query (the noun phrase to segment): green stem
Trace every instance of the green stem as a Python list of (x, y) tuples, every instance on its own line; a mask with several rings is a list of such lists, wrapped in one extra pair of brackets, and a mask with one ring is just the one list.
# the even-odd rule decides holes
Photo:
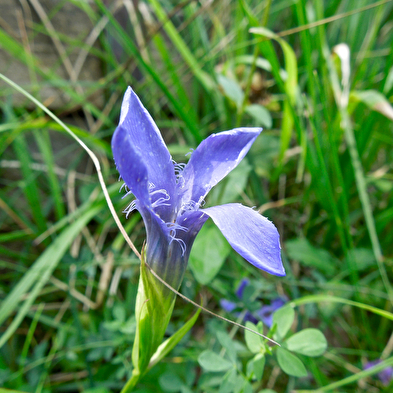
[(357, 187), (370, 240), (375, 258), (377, 262), (381, 277), (391, 303), (393, 304), (393, 290), (388, 277), (384, 263), (384, 259), (379, 241), (372, 210), (371, 204), (367, 190), (367, 185), (357, 147), (354, 133), (351, 124), (347, 108), (339, 110), (341, 113), (342, 125), (344, 129), (345, 137), (352, 162)]
[[(256, 65), (257, 59), (259, 55), (259, 47), (257, 44), (254, 49), (253, 57), (253, 61), (250, 70), (248, 74), (245, 90), (244, 98), (242, 103), (237, 112), (236, 121), (236, 127), (240, 126), (245, 109), (248, 101), (249, 93), (251, 89), (252, 79), (256, 69)], [(270, 8), (272, 0), (268, 0), (266, 6), (261, 24), (262, 27), (266, 26), (268, 20)]]
[(134, 369), (131, 377), (121, 391), (121, 393), (127, 393), (132, 392), (133, 389), (139, 381), (140, 377), (141, 379), (141, 374), (135, 369)]

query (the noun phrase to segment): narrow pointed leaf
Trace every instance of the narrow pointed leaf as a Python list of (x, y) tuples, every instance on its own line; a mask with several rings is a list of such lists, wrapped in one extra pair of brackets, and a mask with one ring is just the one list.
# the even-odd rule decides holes
[(198, 309), (192, 317), (176, 332), (169, 338), (160, 345), (157, 350), (152, 357), (149, 364), (149, 368), (153, 367), (153, 366), (164, 358), (180, 341), (185, 335), (194, 325), (202, 309)]

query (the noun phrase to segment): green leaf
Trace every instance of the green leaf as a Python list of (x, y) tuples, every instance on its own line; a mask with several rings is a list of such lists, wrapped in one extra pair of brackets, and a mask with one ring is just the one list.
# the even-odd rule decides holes
[(269, 129), (272, 127), (272, 118), (269, 111), (263, 106), (258, 104), (251, 104), (253, 105), (249, 105), (245, 108), (245, 112), (247, 113), (263, 126)]
[(162, 389), (167, 392), (179, 392), (184, 384), (184, 383), (179, 377), (179, 376), (171, 372), (166, 372), (159, 377), (159, 383)]
[(251, 361), (251, 363), (255, 379), (259, 382), (262, 378), (265, 365), (266, 359), (264, 355), (260, 353), (261, 354), (257, 354)]
[(328, 251), (314, 247), (310, 243), (307, 239), (301, 238), (290, 240), (285, 243), (287, 253), (290, 259), (298, 261), (302, 264), (309, 266), (314, 267), (318, 269), (322, 272), (328, 275), (333, 275), (335, 272), (335, 266), (338, 266), (338, 261), (330, 255)]
[(299, 358), (281, 347), (277, 348), (277, 358), (279, 365), (284, 372), (289, 375), (297, 377), (303, 377), (307, 376), (307, 371), (304, 365)]
[(218, 82), (220, 86), (221, 86), (223, 90), (225, 95), (229, 98), (235, 103), (238, 108), (242, 105), (244, 98), (244, 93), (243, 91), (237, 82), (233, 80), (228, 78), (221, 74), (218, 74), (217, 77)]
[(293, 323), (295, 316), (294, 310), (291, 305), (287, 305), (277, 310), (273, 315), (273, 325), (276, 324), (276, 331), (274, 335), (274, 340), (279, 340), (283, 339), (288, 332)]
[(198, 309), (192, 317), (176, 332), (159, 346), (157, 350), (152, 357), (149, 364), (149, 368), (153, 367), (153, 366), (164, 358), (180, 341), (184, 336), (192, 327), (195, 323), (202, 309)]
[(253, 393), (253, 389), (250, 383), (243, 375), (239, 375), (239, 380), (242, 382), (241, 387), (240, 389), (236, 389), (235, 392), (238, 393)]
[(233, 392), (237, 379), (237, 373), (235, 368), (232, 368), (225, 374), (222, 380), (219, 391), (218, 393), (229, 393)]
[[(259, 353), (261, 350), (263, 346), (260, 336), (257, 335), (247, 330), (245, 330), (245, 338), (246, 344), (249, 350), (253, 353)], [(245, 325), (247, 327), (254, 330), (258, 331), (258, 329), (256, 325), (249, 321), (247, 321)]]
[(226, 360), (217, 354), (210, 350), (206, 350), (202, 352), (198, 358), (198, 361), (201, 367), (207, 371), (216, 372), (229, 370), (232, 366), (233, 367), (232, 363)]
[[(375, 265), (377, 263), (373, 252), (371, 249), (361, 248), (353, 248), (350, 252), (346, 259), (347, 259), (346, 265), (349, 266), (348, 258), (351, 258), (355, 262), (352, 267), (357, 270), (360, 271)], [(341, 271), (340, 275), (342, 278), (343, 273), (350, 274), (349, 268)], [(392, 188), (389, 186), (389, 190)]]
[(285, 341), (285, 345), (288, 350), (304, 355), (312, 357), (321, 356), (325, 351), (327, 347), (327, 342), (325, 337), (321, 331), (313, 328), (309, 328), (301, 331), (295, 334)]
[(236, 363), (237, 357), (237, 352), (233, 341), (229, 335), (226, 332), (222, 331), (217, 331), (216, 335), (221, 345), (225, 348), (227, 353), (229, 357), (233, 363)]
[[(272, 66), (270, 62), (266, 59), (262, 57), (258, 57), (255, 61), (254, 56), (250, 55), (243, 55), (236, 57), (234, 60), (235, 64), (246, 64), (250, 66), (254, 63), (254, 60), (257, 67), (269, 72), (272, 72)], [(283, 80), (287, 80), (287, 73), (284, 69), (280, 69), (279, 72), (280, 75)]]
[(216, 275), (219, 271), (231, 249), (230, 246), (216, 226), (210, 225), (212, 226), (204, 226), (197, 237), (192, 249), (189, 261), (190, 267), (196, 279), (200, 284), (205, 285), (209, 283)]
[(383, 94), (375, 90), (366, 90), (362, 91), (352, 91), (349, 98), (355, 101), (362, 102), (366, 105), (371, 109), (380, 113), (388, 118), (388, 119), (393, 120), (393, 107), (387, 99)]

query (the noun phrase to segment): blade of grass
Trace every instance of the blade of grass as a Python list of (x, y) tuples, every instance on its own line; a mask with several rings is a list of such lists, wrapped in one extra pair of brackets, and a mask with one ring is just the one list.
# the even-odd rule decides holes
[[(353, 130), (350, 117), (348, 111), (348, 96), (343, 95), (347, 87), (349, 94), (349, 74), (348, 80), (344, 80), (342, 90), (341, 89), (339, 79), (336, 71), (329, 54), (326, 58), (331, 79), (333, 91), (340, 115), (341, 119), (341, 126), (344, 131), (345, 138), (348, 148), (352, 166), (354, 172), (357, 189), (362, 207), (363, 213), (366, 223), (367, 230), (371, 241), (373, 251), (383, 283), (388, 294), (391, 303), (393, 304), (393, 289), (390, 283), (384, 264), (384, 259), (379, 241), (367, 188), (367, 185), (363, 171), (361, 160), (357, 148), (356, 139)], [(342, 67), (349, 66), (346, 62), (349, 62), (349, 54), (347, 59), (343, 56), (339, 57), (342, 62)]]
[(56, 220), (58, 220), (65, 216), (65, 209), (62, 196), (61, 188), (57, 177), (54, 171), (55, 166), (55, 162), (51, 148), (49, 135), (47, 130), (43, 129), (39, 133), (37, 129), (33, 131), (36, 140), (47, 168), (47, 172), (49, 184), (51, 189), (51, 194), (54, 204)]
[(179, 52), (192, 71), (195, 76), (205, 88), (207, 92), (212, 92), (216, 89), (216, 85), (213, 79), (205, 72), (200, 68), (198, 62), (182, 39), (172, 22), (168, 18), (166, 13), (160, 3), (156, 0), (150, 0), (149, 3), (153, 9), (159, 21), (163, 24), (163, 28), (168, 35)]
[[(369, 21), (369, 25), (367, 29), (364, 29), (364, 23), (360, 26), (361, 31), (366, 33), (363, 38), (361, 34), (357, 35), (362, 38), (361, 46), (359, 50), (358, 54), (356, 58), (356, 66), (358, 67), (354, 74), (353, 79), (353, 85), (358, 81), (365, 80), (367, 76), (367, 72), (371, 67), (367, 67), (369, 59), (365, 59), (366, 53), (374, 46), (377, 39), (378, 39), (378, 35), (382, 21), (386, 14), (385, 10), (387, 6), (386, 4), (385, 7), (381, 6), (376, 8), (373, 13), (374, 14), (373, 18)], [(360, 16), (365, 16), (365, 13)]]
[[(294, 126), (294, 117), (292, 108), (295, 106), (298, 87), (297, 75), (298, 73), (297, 60), (294, 51), (288, 43), (278, 36), (269, 30), (263, 27), (255, 27), (249, 30), (254, 34), (259, 35), (279, 43), (284, 54), (285, 62), (285, 69), (287, 73), (287, 77), (282, 86), (287, 98), (284, 102), (283, 111), (282, 124), (281, 122), (280, 150), (278, 158), (278, 165), (273, 175), (273, 179), (277, 179), (282, 171), (284, 157), (290, 143)], [(307, 149), (306, 139), (301, 131), (300, 135), (300, 142), (302, 146), (302, 158), (299, 164), (298, 171), (298, 180), (302, 177)], [(270, 45), (269, 52), (271, 54), (271, 43), (264, 42), (259, 46), (262, 48), (266, 48)], [(279, 72), (277, 70), (273, 73), (276, 80), (280, 85), (281, 77), (277, 77)], [(270, 60), (274, 58), (274, 56), (270, 56)], [(274, 68), (274, 64), (272, 62), (272, 68)]]
[(13, 142), (13, 147), (17, 157), (21, 164), (21, 168), (24, 180), (23, 181), (23, 191), (30, 208), (39, 232), (43, 232), (47, 229), (46, 220), (42, 209), (39, 188), (36, 177), (36, 173), (33, 172), (32, 167), (32, 161), (30, 155), (30, 150), (24, 136), (20, 134)]
[(332, 383), (319, 388), (315, 390), (299, 390), (297, 389), (292, 392), (296, 393), (320, 393), (334, 390), (338, 391), (336, 389), (349, 384), (357, 382), (361, 379), (374, 375), (393, 365), (393, 357), (392, 357), (371, 368), (366, 370), (361, 371), (355, 374)]
[(26, 362), (27, 357), (29, 348), (40, 317), (44, 308), (44, 304), (42, 303), (38, 306), (37, 310), (34, 315), (32, 322), (30, 326), (22, 349), (20, 361), (20, 365), (19, 363), (20, 368), (23, 368)]
[[(237, 113), (236, 126), (239, 127), (241, 123), (244, 112), (248, 101), (252, 83), (252, 80), (256, 69), (258, 56), (259, 56), (259, 46), (255, 44), (254, 52), (252, 56), (252, 61), (251, 65), (246, 81), (246, 85), (244, 91), (244, 98), (242, 103)], [(266, 6), (261, 24), (262, 27), (265, 27), (267, 23), (272, 0), (268, 0)], [(250, 15), (251, 11), (247, 5), (244, 0), (239, 0), (239, 8), (241, 7), (244, 12)], [(257, 21), (253, 22), (258, 25)], [(237, 57), (239, 57), (239, 53), (237, 53)], [(239, 16), (242, 13), (238, 12)]]
[(28, 299), (24, 301), (23, 305), (19, 308), (16, 316), (3, 334), (0, 339), (0, 348), (5, 344), (19, 326), (42, 289), (49, 279), (52, 273), (68, 248), (72, 242), (86, 224), (101, 210), (98, 206), (89, 210), (72, 224), (64, 230), (36, 261), (13, 289), (2, 303), (0, 311), (0, 324), (2, 324), (18, 307), (20, 301), (25, 293), (27, 293), (32, 286), (33, 288), (29, 295)]
[(341, 110), (342, 122), (342, 126), (344, 127), (345, 137), (349, 150), (355, 175), (356, 183), (368, 232), (371, 241), (372, 247), (385, 288), (393, 306), (393, 289), (390, 283), (384, 264), (384, 260), (376, 229), (370, 201), (367, 189), (367, 185), (363, 171), (361, 162), (356, 145), (356, 141), (347, 110)]
[(183, 103), (185, 112), (190, 116), (190, 121), (192, 121), (196, 124), (198, 124), (196, 113), (192, 106), (189, 98), (187, 95), (182, 82), (179, 77), (175, 66), (172, 60), (174, 56), (169, 51), (162, 36), (157, 34), (153, 38), (152, 40), (160, 54), (163, 61), (167, 68), (170, 75), (180, 101)]
[(360, 308), (364, 310), (369, 311), (376, 314), (393, 321), (393, 313), (378, 308), (370, 305), (355, 301), (344, 298), (328, 295), (311, 295), (307, 296), (293, 300), (290, 303), (293, 307), (303, 305), (303, 304), (320, 303), (326, 302), (329, 303), (338, 303)]
[(24, 216), (14, 209), (3, 199), (2, 194), (1, 192), (0, 194), (0, 209), (4, 211), (21, 229), (30, 234), (35, 233), (36, 229), (34, 225), (28, 218)]
[(336, 382), (330, 384), (319, 389), (319, 391), (324, 392), (330, 391), (341, 387), (358, 381), (363, 378), (376, 374), (382, 371), (388, 367), (393, 366), (393, 357), (390, 357), (377, 365), (367, 370), (360, 371), (359, 373), (353, 375)]
[(184, 122), (196, 140), (197, 141), (201, 141), (201, 137), (197, 125), (190, 120), (186, 112), (184, 111), (182, 106), (178, 99), (173, 96), (165, 84), (161, 79), (157, 72), (154, 71), (153, 67), (146, 63), (142, 57), (138, 49), (130, 38), (105, 6), (100, 0), (95, 0), (95, 3), (98, 7), (108, 18), (115, 30), (120, 40), (123, 44), (124, 49), (132, 56), (136, 59), (143, 69), (148, 73), (161, 89), (172, 105), (175, 111)]

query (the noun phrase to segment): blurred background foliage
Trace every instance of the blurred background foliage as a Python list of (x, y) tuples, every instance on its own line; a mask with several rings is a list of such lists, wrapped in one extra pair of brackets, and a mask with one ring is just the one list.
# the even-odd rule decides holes
[[(109, 142), (118, 122), (122, 95), (130, 84), (158, 124), (175, 161), (185, 162), (187, 153), (209, 134), (239, 126), (260, 126), (264, 128), (244, 162), (209, 194), (206, 205), (239, 202), (256, 208), (274, 222), (280, 231), (286, 278), (276, 278), (253, 268), (234, 252), (209, 222), (197, 238), (181, 292), (220, 314), (235, 318), (220, 307), (220, 299), (237, 301), (235, 292), (241, 280), (248, 277), (250, 285), (240, 307), (253, 310), (279, 297), (286, 300), (296, 312), (288, 336), (308, 327), (321, 329), (329, 345), (323, 356), (311, 358), (300, 355), (308, 372), (300, 379), (282, 372), (277, 353), (267, 356), (263, 374), (256, 378), (247, 373), (246, 364), (253, 354), (242, 331), (202, 313), (193, 329), (167, 359), (148, 374), (138, 388), (140, 392), (288, 392), (293, 391), (392, 392), (393, 382), (380, 380), (378, 372), (361, 372), (368, 360), (385, 360), (380, 369), (392, 365), (393, 169), (393, 2), (364, 0), (254, 0), (144, 1), (3, 0), (0, 6), (0, 72), (22, 86), (58, 115), (99, 157), (112, 200), (132, 240), (140, 250), (146, 235), (138, 212), (126, 220), (121, 212), (130, 201), (122, 200)], [(119, 392), (130, 372), (130, 357), (135, 325), (133, 313), (139, 272), (139, 260), (134, 256), (119, 233), (103, 197), (93, 165), (79, 145), (38, 107), (1, 81), (0, 144), (0, 387), (29, 392)], [(193, 306), (179, 299), (169, 329), (173, 333), (194, 311)], [(206, 349), (227, 363), (231, 366), (213, 369), (201, 354)]]

